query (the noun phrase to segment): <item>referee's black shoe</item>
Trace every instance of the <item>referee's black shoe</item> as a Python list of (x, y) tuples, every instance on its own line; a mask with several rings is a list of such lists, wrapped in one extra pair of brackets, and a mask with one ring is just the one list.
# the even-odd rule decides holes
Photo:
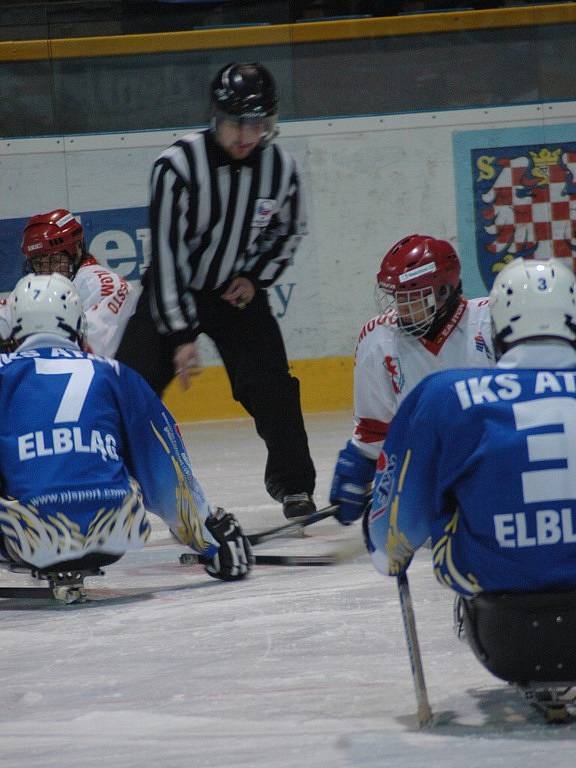
[(304, 518), (316, 511), (316, 507), (309, 493), (304, 492), (302, 493), (285, 495), (283, 498), (283, 513), (287, 520), (295, 520), (300, 518)]

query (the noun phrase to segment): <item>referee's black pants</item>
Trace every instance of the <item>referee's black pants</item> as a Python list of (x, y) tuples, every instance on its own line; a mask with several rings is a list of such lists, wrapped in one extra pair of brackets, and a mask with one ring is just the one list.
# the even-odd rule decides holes
[[(301, 410), (298, 380), (290, 375), (285, 348), (279, 326), (271, 311), (266, 291), (259, 289), (244, 310), (233, 307), (216, 292), (195, 292), (201, 331), (213, 340), (223, 361), (231, 384), (233, 395), (254, 419), (257, 432), (267, 445), (268, 455), (264, 476), (267, 492), (280, 502), (284, 495), (303, 492), (313, 493), (315, 483), (315, 470), (310, 454)], [(160, 397), (174, 376), (173, 355), (176, 347), (170, 336), (159, 335), (150, 313), (148, 291), (144, 288), (136, 312), (129, 322), (116, 356), (119, 361), (127, 364), (143, 376)]]

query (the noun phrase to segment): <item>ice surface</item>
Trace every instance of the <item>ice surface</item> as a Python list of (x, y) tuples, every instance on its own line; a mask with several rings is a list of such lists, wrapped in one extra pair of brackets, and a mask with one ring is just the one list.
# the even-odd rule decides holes
[[(178, 547), (156, 546), (128, 556), (87, 586), (180, 586), (136, 599), (107, 604), (51, 608), (0, 600), (1, 671), (0, 700), (0, 768), (138, 768), (152, 766), (166, 768), (385, 768), (541, 768), (545, 762), (554, 768), (573, 767), (576, 726), (546, 726), (514, 692), (484, 671), (470, 651), (452, 635), (452, 596), (433, 581), (428, 550), (418, 554), (409, 572), (429, 695), (433, 709), (445, 721), (425, 733), (416, 729), (414, 696), (395, 583), (375, 573), (367, 556), (333, 567), (303, 568), (258, 567), (248, 581), (233, 585), (210, 580), (199, 567), (185, 569), (177, 564)], [(196, 471), (211, 500), (236, 512), (249, 532), (283, 523), (280, 508), (266, 496), (262, 483), (265, 453), (250, 421), (189, 425), (184, 431)], [(349, 435), (350, 414), (327, 414), (306, 417), (311, 446), (318, 470), (318, 504), (325, 504), (335, 456)], [(358, 526), (345, 529), (330, 521), (309, 528), (310, 536), (260, 544), (258, 552), (323, 553), (359, 534)], [(0, 573), (1, 584), (28, 583), (25, 576)], [(166, 538), (160, 521), (154, 520), (155, 539)]]

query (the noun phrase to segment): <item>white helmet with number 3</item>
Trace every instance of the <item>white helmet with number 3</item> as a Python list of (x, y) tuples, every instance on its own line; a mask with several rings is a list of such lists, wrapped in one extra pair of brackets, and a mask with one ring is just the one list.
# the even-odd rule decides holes
[(72, 282), (61, 274), (54, 273), (50, 275), (41, 275), (29, 274), (19, 280), (8, 299), (11, 317), (12, 339), (18, 343), (31, 334), (46, 333), (63, 337), (81, 344), (86, 336), (86, 320), (79, 295)]
[(572, 342), (576, 342), (576, 278), (572, 270), (557, 259), (542, 260), (515, 258), (496, 277), (490, 295), (490, 309), (495, 350), (498, 356), (511, 346), (521, 341), (536, 338), (557, 338)]

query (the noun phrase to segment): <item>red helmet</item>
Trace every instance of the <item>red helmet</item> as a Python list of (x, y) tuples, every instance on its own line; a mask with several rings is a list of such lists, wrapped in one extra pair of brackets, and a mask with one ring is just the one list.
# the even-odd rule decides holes
[(402, 239), (393, 246), (383, 258), (377, 278), (378, 285), (377, 294), (384, 312), (392, 306), (398, 311), (399, 325), (402, 329), (417, 337), (425, 334), (450, 296), (459, 292), (461, 267), (459, 258), (451, 244), (443, 240), (438, 240), (430, 236), (414, 234)]
[(79, 221), (67, 209), (57, 209), (46, 213), (37, 215), (30, 218), (24, 229), (21, 248), (33, 272), (46, 273), (61, 270), (45, 268), (40, 259), (45, 259), (47, 264), (51, 263), (50, 257), (56, 257), (65, 253), (69, 260), (69, 272), (74, 275), (84, 252), (83, 237), (83, 229)]

